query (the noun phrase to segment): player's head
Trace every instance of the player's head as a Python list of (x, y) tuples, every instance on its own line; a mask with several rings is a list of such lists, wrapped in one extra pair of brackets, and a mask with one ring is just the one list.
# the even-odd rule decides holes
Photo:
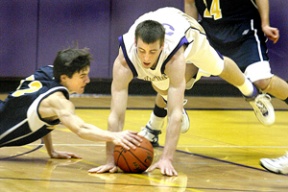
[(156, 21), (152, 20), (147, 20), (138, 24), (135, 31), (135, 37), (136, 45), (139, 38), (142, 39), (143, 42), (148, 44), (153, 43), (159, 40), (160, 40), (160, 45), (162, 46), (164, 42), (165, 34), (165, 29), (162, 24)]
[(67, 87), (70, 92), (83, 93), (85, 88), (86, 84), (90, 82), (89, 76), (88, 76), (90, 69), (91, 57), (92, 59), (90, 52), (89, 54), (89, 49), (85, 48), (84, 49), (68, 48), (69, 49), (62, 50), (58, 52), (53, 64), (55, 66), (54, 67), (53, 71), (55, 80), (63, 85)]
[(138, 56), (140, 59), (143, 67), (148, 68), (152, 68), (155, 66), (159, 56), (162, 50), (164, 45), (165, 31), (164, 27), (159, 22), (151, 20), (147, 20), (138, 24), (135, 31), (135, 43), (137, 48), (137, 52)]

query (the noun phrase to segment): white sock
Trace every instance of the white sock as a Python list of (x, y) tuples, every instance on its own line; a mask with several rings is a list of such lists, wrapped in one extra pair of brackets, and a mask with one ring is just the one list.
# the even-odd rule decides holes
[(250, 96), (254, 93), (253, 92), (254, 89), (252, 84), (251, 81), (250, 81), (246, 78), (245, 77), (245, 82), (241, 85), (237, 87), (241, 92), (241, 93), (246, 96)]
[(149, 122), (148, 121), (147, 126), (153, 130), (161, 130), (164, 124), (165, 117), (157, 117), (152, 111)]

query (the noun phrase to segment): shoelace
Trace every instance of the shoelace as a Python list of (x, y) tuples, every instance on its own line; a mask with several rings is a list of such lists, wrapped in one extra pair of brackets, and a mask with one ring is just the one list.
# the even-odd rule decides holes
[(269, 95), (265, 94), (262, 94), (257, 97), (255, 102), (257, 106), (260, 110), (263, 115), (266, 116), (268, 115), (268, 111), (264, 104), (260, 101), (259, 100), (263, 98), (268, 99), (270, 101), (271, 101), (271, 97)]
[(281, 165), (283, 162), (287, 165), (288, 165), (288, 151), (285, 155), (275, 159), (272, 160), (275, 161), (280, 161)]

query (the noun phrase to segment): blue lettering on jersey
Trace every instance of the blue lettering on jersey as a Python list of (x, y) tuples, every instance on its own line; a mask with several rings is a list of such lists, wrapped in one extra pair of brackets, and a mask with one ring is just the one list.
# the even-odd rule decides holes
[(169, 24), (165, 23), (162, 24), (165, 29), (166, 35), (172, 36), (173, 35), (175, 30), (173, 26)]
[(162, 76), (157, 76), (151, 77), (147, 76), (143, 78), (143, 80), (148, 81), (162, 81), (168, 79), (167, 75), (165, 74), (160, 75)]

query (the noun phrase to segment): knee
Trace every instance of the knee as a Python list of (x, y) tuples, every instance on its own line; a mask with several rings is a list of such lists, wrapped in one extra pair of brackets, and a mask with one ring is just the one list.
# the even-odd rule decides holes
[(271, 81), (271, 78), (266, 78), (268, 79), (264, 79), (258, 80), (254, 82), (253, 82), (257, 88), (260, 88), (258, 89), (263, 90), (267, 89), (267, 88), (269, 85)]

